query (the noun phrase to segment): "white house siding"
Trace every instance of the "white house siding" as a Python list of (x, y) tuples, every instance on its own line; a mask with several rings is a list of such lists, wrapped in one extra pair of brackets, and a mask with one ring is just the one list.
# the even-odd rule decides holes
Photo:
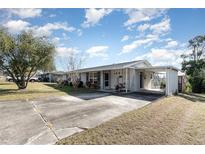
[(151, 89), (151, 84), (152, 80), (151, 77), (153, 73), (149, 71), (145, 71), (144, 74), (144, 88), (147, 89)]
[(178, 92), (178, 74), (177, 74), (178, 72), (174, 70), (170, 69), (167, 69), (166, 72), (166, 95), (171, 95), (175, 93), (176, 92)]
[(111, 89), (115, 89), (116, 85), (118, 84), (119, 76), (122, 76), (122, 82), (125, 83), (125, 69), (119, 69), (115, 70), (111, 70), (111, 80), (110, 78), (111, 84)]
[(135, 69), (130, 68), (129, 71), (129, 82), (130, 80), (129, 86), (129, 90), (132, 91), (136, 91), (137, 89), (137, 85), (136, 74)]
[(86, 83), (86, 73), (80, 73), (80, 77), (82, 82), (83, 82), (84, 86)]
[(136, 82), (135, 89), (136, 87), (135, 91), (138, 91), (140, 88), (140, 71), (135, 70), (137, 71), (135, 71)]

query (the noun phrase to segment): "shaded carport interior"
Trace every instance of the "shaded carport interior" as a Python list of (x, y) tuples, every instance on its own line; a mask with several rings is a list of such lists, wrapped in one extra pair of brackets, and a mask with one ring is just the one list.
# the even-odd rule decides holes
[(165, 78), (165, 87), (164, 91), (161, 89), (142, 88), (141, 87), (140, 92), (149, 93), (164, 93), (166, 95), (172, 95), (178, 92), (178, 75), (177, 75), (179, 70), (175, 67), (171, 66), (151, 66), (153, 67), (141, 68), (135, 68), (136, 71), (141, 72), (148, 72), (164, 74)]

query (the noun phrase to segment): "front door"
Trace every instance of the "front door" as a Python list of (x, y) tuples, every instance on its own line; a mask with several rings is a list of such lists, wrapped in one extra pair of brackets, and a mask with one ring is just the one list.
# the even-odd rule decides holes
[(105, 89), (109, 89), (109, 73), (104, 73), (104, 87)]

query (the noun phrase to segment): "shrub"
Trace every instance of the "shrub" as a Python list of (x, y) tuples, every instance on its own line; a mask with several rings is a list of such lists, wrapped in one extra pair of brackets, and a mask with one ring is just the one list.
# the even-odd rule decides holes
[(78, 86), (78, 88), (83, 88), (83, 82), (81, 81), (79, 81)]
[(92, 82), (88, 81), (86, 82), (86, 86), (90, 88), (91, 87), (91, 83)]
[(201, 93), (202, 91), (202, 86), (203, 78), (199, 77), (193, 77), (192, 80), (192, 91), (197, 93)]
[(185, 88), (185, 92), (188, 93), (192, 92), (192, 87), (190, 83), (188, 82), (186, 82)]
[(202, 87), (202, 92), (205, 93), (205, 79), (203, 79), (201, 87)]
[(167, 84), (163, 81), (161, 81), (160, 84), (160, 89), (165, 89), (166, 85)]

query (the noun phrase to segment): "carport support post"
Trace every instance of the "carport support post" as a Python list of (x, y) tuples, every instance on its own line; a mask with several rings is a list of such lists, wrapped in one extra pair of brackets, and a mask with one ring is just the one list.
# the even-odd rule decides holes
[(101, 71), (100, 74), (100, 87), (102, 91), (103, 89), (103, 84), (104, 86), (103, 81), (104, 83), (103, 78), (103, 71)]
[(168, 97), (169, 93), (169, 87), (170, 89), (169, 81), (169, 77), (170, 79), (169, 74), (169, 69), (166, 69), (166, 94)]
[(128, 87), (127, 80), (127, 67), (126, 69), (125, 78), (125, 82), (126, 94), (128, 90), (127, 87)]

